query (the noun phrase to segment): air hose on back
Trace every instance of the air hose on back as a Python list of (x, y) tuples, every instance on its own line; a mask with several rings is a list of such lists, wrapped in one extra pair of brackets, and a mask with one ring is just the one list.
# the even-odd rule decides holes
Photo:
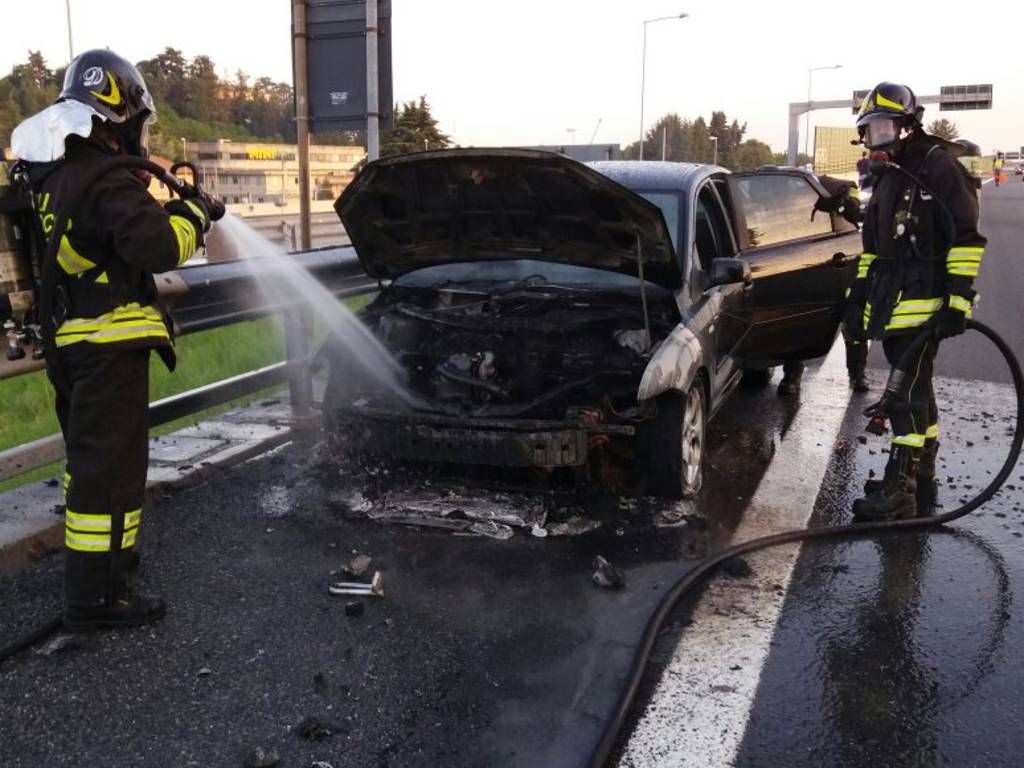
[[(1016, 465), (1024, 442), (1024, 374), (1016, 357), (1007, 343), (992, 329), (978, 321), (967, 320), (967, 329), (982, 334), (998, 348), (1010, 370), (1016, 397), (1016, 416), (1010, 449), (1002, 466), (990, 483), (974, 497), (955, 509), (939, 515), (881, 522), (861, 523), (788, 531), (736, 544), (708, 557), (686, 572), (665, 595), (649, 619), (636, 652), (624, 687), (602, 737), (587, 763), (590, 768), (605, 768), (613, 753), (621, 731), (627, 720), (652, 651), (663, 624), (674, 607), (708, 577), (719, 564), (733, 557), (785, 544), (824, 539), (843, 539), (875, 534), (933, 529), (963, 517), (977, 509), (992, 498), (1006, 481)], [(912, 342), (894, 367), (882, 399), (866, 413), (874, 420), (885, 413), (902, 391), (904, 378), (900, 373), (907, 370), (923, 346), (934, 339), (934, 328), (926, 328)]]

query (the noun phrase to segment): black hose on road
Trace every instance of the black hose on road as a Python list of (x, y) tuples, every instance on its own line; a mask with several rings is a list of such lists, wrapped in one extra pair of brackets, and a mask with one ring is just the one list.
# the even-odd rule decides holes
[[(733, 557), (785, 544), (828, 538), (846, 538), (898, 531), (916, 531), (938, 527), (967, 515), (991, 499), (1007, 479), (1018, 461), (1024, 441), (1024, 374), (1011, 348), (995, 331), (978, 321), (967, 320), (967, 328), (985, 336), (998, 348), (1010, 369), (1017, 400), (1016, 419), (1011, 447), (1003, 466), (987, 487), (963, 505), (947, 513), (925, 517), (882, 522), (862, 523), (790, 531), (755, 539), (729, 547), (701, 561), (681, 577), (666, 594), (648, 621), (628, 675), (626, 683), (610, 720), (587, 765), (591, 768), (605, 768), (608, 764), (639, 689), (643, 675), (663, 623), (673, 608), (723, 562)], [(934, 337), (929, 329), (917, 336), (895, 367), (906, 371), (913, 356)]]

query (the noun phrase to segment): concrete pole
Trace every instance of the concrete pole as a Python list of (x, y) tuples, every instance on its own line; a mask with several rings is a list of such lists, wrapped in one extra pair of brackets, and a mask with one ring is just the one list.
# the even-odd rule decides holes
[(308, 92), (307, 47), (307, 0), (293, 0), (293, 43), (295, 83), (295, 106), (296, 110), (298, 171), (300, 206), (300, 250), (311, 250), (311, 198), (309, 164), (309, 115)]
[(797, 161), (797, 156), (799, 144), (799, 118), (800, 112), (794, 110), (792, 104), (790, 108), (789, 123), (787, 157), (787, 164), (790, 166), (795, 166)]
[(667, 157), (667, 124), (663, 125), (662, 138), (662, 162), (666, 161)]
[[(805, 156), (809, 156), (808, 148), (809, 144), (809, 121), (811, 109), (809, 108), (805, 114), (804, 151)], [(812, 75), (815, 69), (808, 69), (808, 85), (807, 100), (809, 106), (812, 102)]]
[(378, 41), (379, 32), (378, 23), (378, 0), (366, 0), (366, 20), (367, 28), (366, 32), (367, 78), (367, 152), (369, 162), (380, 158), (380, 145), (379, 124), (380, 106), (379, 102)]

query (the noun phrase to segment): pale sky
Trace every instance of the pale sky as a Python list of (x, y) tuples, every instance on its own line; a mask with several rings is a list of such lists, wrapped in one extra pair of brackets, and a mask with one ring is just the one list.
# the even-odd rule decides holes
[[(991, 111), (942, 113), (985, 150), (1017, 149), (1024, 145), (1024, 60), (1014, 5), (1000, 0), (957, 2), (848, 3), (817, 0), (734, 0), (393, 0), (394, 97), (404, 101), (426, 93), (443, 128), (461, 145), (487, 146), (589, 142), (600, 119), (595, 141), (629, 144), (639, 135), (642, 20), (688, 11), (692, 17), (648, 25), (646, 125), (670, 110), (689, 117), (719, 109), (748, 123), (748, 137), (759, 138), (778, 150), (786, 148), (788, 102), (806, 100), (808, 68), (836, 64), (844, 68), (814, 73), (814, 99), (844, 98), (883, 79), (907, 83), (920, 94), (935, 93), (941, 85), (993, 83), (995, 108)], [(71, 0), (75, 51), (106, 46), (133, 60), (151, 57), (169, 45), (189, 55), (210, 54), (225, 75), (241, 68), (251, 75), (291, 81), (290, 0)], [(5, 74), (32, 49), (40, 49), (52, 66), (67, 63), (65, 0), (4, 1), (0, 71)], [(812, 125), (852, 125), (850, 110), (814, 113)], [(936, 104), (928, 107), (925, 122), (940, 116)]]

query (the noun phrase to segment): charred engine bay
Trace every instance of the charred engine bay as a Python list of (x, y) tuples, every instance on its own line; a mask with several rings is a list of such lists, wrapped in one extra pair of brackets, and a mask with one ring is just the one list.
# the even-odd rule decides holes
[[(559, 420), (567, 423), (628, 421), (638, 419), (636, 393), (651, 347), (645, 330), (642, 305), (637, 292), (580, 290), (547, 286), (519, 287), (501, 292), (453, 288), (433, 289), (390, 287), (362, 312), (362, 319), (395, 357), (407, 375), (407, 389), (416, 412), (469, 418)], [(353, 380), (342, 359), (333, 360), (329, 403), (336, 408), (356, 402), (378, 406), (382, 396)], [(651, 334), (655, 342), (666, 336), (679, 317), (672, 302), (650, 303)]]

